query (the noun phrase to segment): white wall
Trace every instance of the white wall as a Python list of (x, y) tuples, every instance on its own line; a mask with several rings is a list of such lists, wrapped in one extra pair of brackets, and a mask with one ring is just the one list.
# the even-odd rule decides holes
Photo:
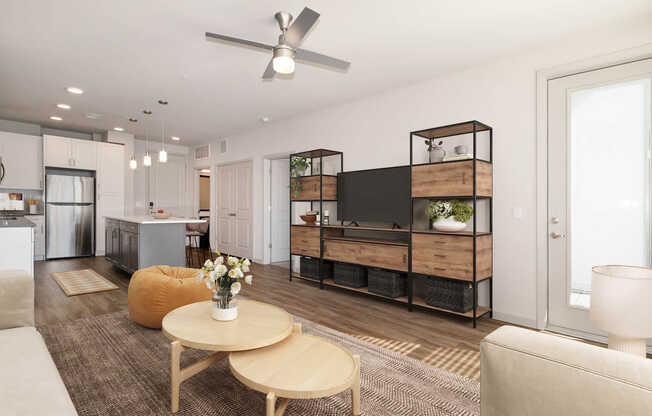
[[(652, 17), (639, 25), (613, 27), (560, 41), (541, 50), (503, 59), (447, 75), (425, 82), (294, 118), (276, 121), (263, 127), (230, 137), (228, 153), (215, 157), (215, 164), (252, 158), (254, 163), (254, 258), (262, 260), (264, 251), (263, 155), (320, 148), (344, 151), (344, 170), (353, 170), (405, 164), (409, 162), (409, 131), (475, 119), (494, 127), (494, 258), (494, 309), (497, 317), (517, 323), (534, 326), (536, 321), (536, 84), (536, 71), (579, 60), (641, 45), (652, 41)], [(518, 219), (512, 215), (514, 208), (519, 208), (523, 215)]]

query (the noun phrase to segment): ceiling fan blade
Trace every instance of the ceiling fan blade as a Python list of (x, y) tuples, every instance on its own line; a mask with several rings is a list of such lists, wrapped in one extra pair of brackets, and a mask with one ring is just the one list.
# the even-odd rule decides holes
[(273, 50), (274, 46), (261, 43), (233, 37), (213, 33), (209, 32), (206, 32), (205, 35), (207, 39), (210, 38), (227, 41), (238, 44), (243, 45), (259, 48), (267, 50)]
[(327, 66), (336, 68), (341, 70), (345, 70), (349, 68), (350, 62), (345, 61), (310, 51), (302, 49), (296, 49), (296, 53), (295, 58), (298, 60)]
[(265, 79), (272, 79), (275, 75), (276, 73), (273, 68), (273, 62), (274, 61), (270, 60), (263, 74), (262, 78)]
[(291, 46), (295, 47), (299, 46), (301, 42), (307, 33), (317, 21), (320, 15), (320, 14), (313, 10), (305, 7), (299, 15), (294, 21), (285, 33), (285, 39)]

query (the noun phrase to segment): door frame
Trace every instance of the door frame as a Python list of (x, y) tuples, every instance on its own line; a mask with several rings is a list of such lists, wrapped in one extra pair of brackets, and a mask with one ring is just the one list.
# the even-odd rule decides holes
[(263, 256), (263, 264), (271, 264), (271, 249), (270, 245), (271, 241), (271, 161), (279, 159), (287, 159), (296, 151), (289, 151), (287, 152), (279, 152), (263, 156), (263, 167), (264, 173), (263, 177), (264, 185), (263, 208), (263, 214), (264, 238), (263, 245), (264, 249)]
[[(211, 198), (211, 228), (215, 230), (215, 233), (211, 233), (211, 243), (214, 250), (218, 249), (218, 242), (217, 238), (220, 231), (218, 217), (218, 210), (220, 183), (217, 179), (218, 173), (218, 168), (248, 162), (250, 163), (251, 177), (249, 193), (250, 192), (251, 209), (250, 212), (250, 230), (251, 254), (249, 257), (254, 261), (255, 243), (253, 239), (254, 233), (254, 208), (255, 204), (254, 199), (254, 168), (255, 164), (253, 158), (246, 158), (238, 160), (220, 163), (216, 163), (211, 169), (211, 183), (213, 184)], [(216, 223), (214, 229), (213, 227), (212, 223)]]
[(652, 42), (640, 46), (545, 69), (537, 70), (536, 75), (536, 220), (536, 328), (540, 330), (553, 329), (558, 332), (599, 342), (605, 342), (606, 338), (586, 333), (582, 331), (574, 331), (563, 328), (551, 328), (548, 324), (548, 221), (548, 87), (548, 81), (558, 78), (652, 58)]

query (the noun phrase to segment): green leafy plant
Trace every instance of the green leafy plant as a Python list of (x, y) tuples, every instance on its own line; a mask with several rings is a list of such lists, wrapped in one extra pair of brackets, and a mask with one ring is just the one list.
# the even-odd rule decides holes
[[(292, 178), (300, 178), (301, 176), (300, 171), (305, 171), (310, 165), (310, 159), (306, 157), (296, 157), (290, 159), (290, 172)], [(302, 181), (298, 179), (293, 179), (295, 180), (291, 180), (291, 186), (293, 194), (296, 198), (303, 189)]]
[(432, 202), (428, 205), (427, 212), (428, 217), (433, 221), (436, 221), (441, 218), (447, 219), (454, 216), (455, 220), (461, 222), (466, 222), (471, 218), (474, 212), (472, 207), (467, 203), (457, 200), (439, 200), (441, 201)]

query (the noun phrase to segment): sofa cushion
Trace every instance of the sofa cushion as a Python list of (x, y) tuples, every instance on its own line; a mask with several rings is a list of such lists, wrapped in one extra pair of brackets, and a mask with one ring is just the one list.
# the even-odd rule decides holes
[(44, 340), (34, 327), (22, 327), (10, 329), (0, 330), (0, 403), (2, 416), (17, 415), (23, 416), (38, 415), (58, 416), (63, 415), (78, 415), (63, 382), (47, 349)]

